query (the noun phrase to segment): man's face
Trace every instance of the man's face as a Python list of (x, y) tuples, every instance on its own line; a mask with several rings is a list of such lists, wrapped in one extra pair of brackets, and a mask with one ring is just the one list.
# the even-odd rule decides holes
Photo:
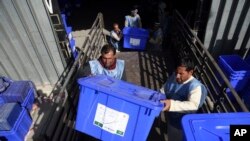
[(119, 31), (120, 30), (118, 25), (116, 23), (113, 27), (115, 31)]
[(160, 25), (154, 25), (154, 29), (156, 30), (160, 28)]
[(137, 9), (131, 11), (131, 16), (134, 16), (132, 17), (136, 16), (136, 15), (138, 11)]
[(193, 70), (189, 71), (186, 70), (186, 67), (182, 66), (178, 66), (180, 67), (177, 67), (176, 72), (176, 81), (181, 84), (182, 83), (189, 79), (192, 75), (193, 74)]
[(113, 51), (110, 51), (110, 52), (106, 54), (102, 54), (101, 58), (103, 63), (104, 63), (105, 68), (109, 68), (110, 66), (114, 64), (116, 56), (114, 55)]

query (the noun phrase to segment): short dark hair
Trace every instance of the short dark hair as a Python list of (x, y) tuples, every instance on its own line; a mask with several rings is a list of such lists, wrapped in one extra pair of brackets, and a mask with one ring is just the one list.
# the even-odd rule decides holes
[(113, 26), (117, 26), (115, 25), (119, 26), (119, 24), (117, 23), (113, 23)]
[(130, 9), (131, 12), (137, 10), (138, 10), (138, 6), (137, 5), (133, 5)]
[(189, 71), (194, 70), (195, 65), (194, 64), (193, 59), (190, 57), (181, 57), (183, 58), (179, 58), (176, 64), (176, 68), (182, 66), (186, 67), (186, 70)]
[(114, 54), (115, 55), (116, 54), (116, 50), (113, 46), (109, 44), (105, 44), (102, 48), (101, 50), (101, 54), (106, 54), (110, 52), (111, 50)]

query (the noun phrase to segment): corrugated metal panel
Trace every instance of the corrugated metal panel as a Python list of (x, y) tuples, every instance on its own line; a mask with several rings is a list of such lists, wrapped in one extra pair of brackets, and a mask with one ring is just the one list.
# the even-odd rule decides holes
[(33, 81), (36, 85), (55, 84), (59, 76), (64, 70), (63, 61), (60, 56), (57, 44), (56, 43), (56, 38), (53, 33), (53, 31), (42, 0), (0, 0), (0, 68), (0, 74), (3, 75), (8, 76), (15, 80), (24, 80), (28, 79)]
[(243, 41), (245, 40), (249, 40), (249, 38), (244, 38), (250, 35), (247, 34), (247, 33), (249, 29), (250, 19), (250, 9), (249, 11), (250, 1), (248, 0), (213, 0), (212, 3), (209, 16), (204, 42), (204, 44), (209, 50), (213, 55), (215, 57), (216, 57), (221, 54), (229, 54), (234, 53), (240, 50), (244, 50), (250, 47), (245, 44), (246, 45), (242, 44), (249, 41)]

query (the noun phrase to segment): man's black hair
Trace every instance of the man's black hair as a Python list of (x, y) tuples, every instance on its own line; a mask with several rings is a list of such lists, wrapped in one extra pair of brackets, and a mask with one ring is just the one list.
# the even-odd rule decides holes
[(194, 70), (195, 65), (194, 64), (193, 59), (190, 57), (189, 56), (185, 57), (179, 58), (177, 62), (176, 63), (176, 67), (182, 66), (186, 67), (186, 70), (189, 71)]
[(109, 44), (105, 44), (102, 48), (101, 50), (101, 54), (106, 54), (110, 52), (111, 50), (114, 54), (115, 55), (116, 54), (116, 50), (113, 46)]

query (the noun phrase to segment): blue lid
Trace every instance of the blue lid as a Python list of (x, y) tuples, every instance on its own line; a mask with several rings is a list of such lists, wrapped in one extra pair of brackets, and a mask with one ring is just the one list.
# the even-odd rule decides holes
[(32, 83), (29, 81), (15, 81), (12, 83), (10, 83), (10, 85), (3, 94), (3, 95), (0, 96), (16, 96), (25, 97), (32, 86)]
[(243, 125), (250, 124), (250, 113), (245, 113), (241, 112), (243, 113), (222, 113), (202, 114), (191, 114), (185, 115), (182, 119), (182, 124), (183, 128), (186, 138), (189, 141), (226, 141), (230, 139), (230, 125), (235, 125), (235, 124), (239, 125)]
[(160, 103), (160, 100), (165, 99), (165, 94), (160, 93), (156, 91), (140, 86), (121, 80), (116, 79), (103, 75), (98, 75), (94, 76), (91, 76), (79, 79), (78, 82), (81, 86), (87, 87), (92, 89), (106, 93), (115, 97), (118, 97), (123, 99), (124, 100), (128, 101), (151, 108), (152, 109), (162, 110), (164, 104)]

